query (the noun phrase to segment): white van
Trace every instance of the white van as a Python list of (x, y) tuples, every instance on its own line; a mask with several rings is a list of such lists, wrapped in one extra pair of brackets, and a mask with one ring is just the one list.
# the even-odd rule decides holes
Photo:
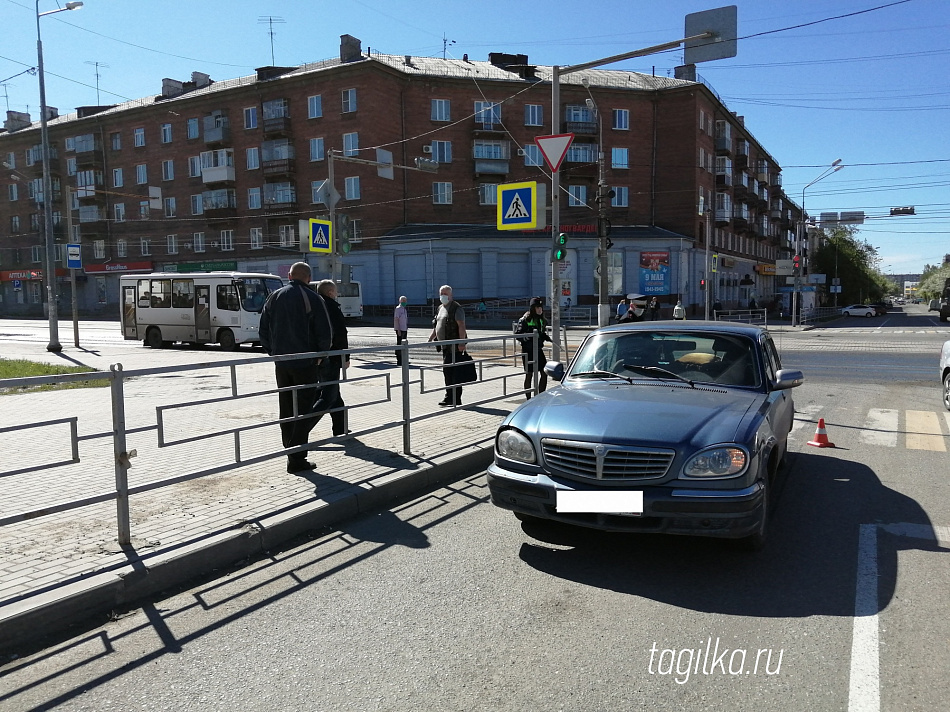
[(267, 296), (283, 286), (281, 278), (273, 274), (226, 272), (206, 272), (202, 273), (157, 273), (120, 276), (120, 284), (122, 304), (121, 327), (125, 340), (141, 340), (151, 348), (162, 348), (178, 341), (194, 344), (217, 343), (229, 351), (244, 343), (259, 344), (260, 313)]

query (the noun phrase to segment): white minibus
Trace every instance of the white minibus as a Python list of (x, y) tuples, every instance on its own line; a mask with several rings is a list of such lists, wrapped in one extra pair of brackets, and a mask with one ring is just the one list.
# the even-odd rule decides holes
[(168, 272), (136, 275), (121, 275), (120, 280), (122, 306), (121, 326), (125, 340), (141, 340), (151, 348), (162, 348), (179, 341), (191, 344), (219, 343), (225, 350), (233, 350), (242, 343), (259, 344), (260, 313), (267, 296), (283, 286), (281, 278), (273, 274), (228, 272), (181, 273)]
[[(363, 303), (360, 282), (352, 281), (345, 283), (337, 279), (337, 302), (339, 303), (343, 316), (347, 318), (362, 318), (363, 314)], [(313, 281), (309, 284), (315, 292), (319, 281)]]

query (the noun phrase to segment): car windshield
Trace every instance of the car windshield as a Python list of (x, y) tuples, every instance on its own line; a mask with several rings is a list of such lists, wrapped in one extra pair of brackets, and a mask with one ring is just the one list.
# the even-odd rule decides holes
[(276, 280), (268, 280), (256, 278), (244, 278), (238, 282), (238, 287), (240, 294), (242, 308), (247, 311), (256, 312), (260, 312), (262, 308), (267, 296), (270, 292), (280, 288), (280, 284), (276, 284)]
[(616, 374), (626, 378), (656, 381), (661, 370), (687, 381), (733, 386), (760, 387), (761, 380), (753, 343), (749, 338), (733, 334), (701, 332), (654, 331), (608, 331), (593, 336), (586, 341), (572, 363), (569, 378), (588, 372), (603, 372)]

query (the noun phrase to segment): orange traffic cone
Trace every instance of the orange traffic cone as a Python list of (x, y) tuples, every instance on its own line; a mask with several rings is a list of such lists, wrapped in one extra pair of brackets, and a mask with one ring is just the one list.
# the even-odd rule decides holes
[(818, 424), (814, 440), (808, 442), (807, 444), (813, 446), (821, 448), (833, 448), (835, 447), (834, 443), (830, 442), (826, 432), (824, 419), (820, 417)]

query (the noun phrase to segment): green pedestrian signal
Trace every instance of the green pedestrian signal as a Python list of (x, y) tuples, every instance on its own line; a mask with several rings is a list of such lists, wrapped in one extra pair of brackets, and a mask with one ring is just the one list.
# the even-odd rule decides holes
[(552, 251), (553, 262), (558, 262), (563, 261), (567, 255), (567, 250), (566, 245), (568, 241), (568, 235), (564, 233), (560, 233), (554, 240)]

